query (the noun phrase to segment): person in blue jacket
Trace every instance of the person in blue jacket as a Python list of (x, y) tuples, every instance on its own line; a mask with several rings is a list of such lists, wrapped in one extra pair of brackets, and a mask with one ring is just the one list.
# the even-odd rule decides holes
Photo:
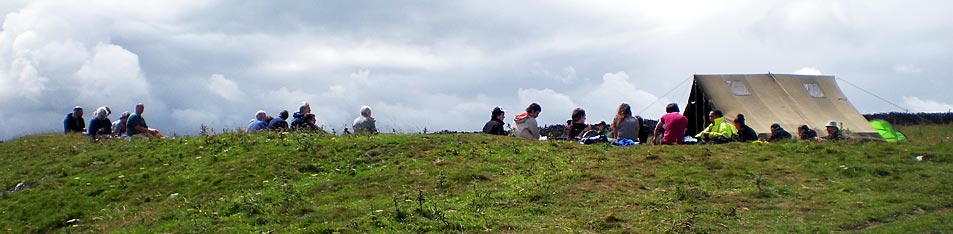
[(64, 132), (68, 134), (69, 133), (81, 133), (85, 132), (86, 128), (86, 124), (83, 118), (83, 114), (84, 114), (82, 106), (75, 106), (72, 112), (67, 114), (64, 120)]

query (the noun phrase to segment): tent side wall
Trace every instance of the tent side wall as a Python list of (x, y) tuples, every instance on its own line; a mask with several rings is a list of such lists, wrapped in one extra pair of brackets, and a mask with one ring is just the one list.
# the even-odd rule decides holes
[[(837, 121), (842, 129), (850, 132), (853, 137), (857, 138), (875, 140), (882, 140), (882, 138), (877, 132), (849, 101), (843, 93), (832, 76), (819, 76), (815, 78), (804, 78), (812, 76), (787, 75), (776, 75), (779, 84), (790, 89), (797, 89), (797, 92), (791, 92), (791, 96), (802, 106), (800, 109), (807, 117), (808, 123), (815, 128), (820, 128), (819, 134), (826, 135), (823, 127), (828, 121), (832, 120)], [(823, 94), (822, 98), (815, 97), (810, 94), (807, 87), (815, 84)]]
[(737, 114), (745, 114), (748, 125), (761, 135), (770, 134), (769, 126), (774, 123), (778, 123), (790, 132), (795, 133), (798, 126), (806, 124), (822, 135), (826, 135), (823, 126), (830, 120), (834, 120), (842, 124), (842, 128), (850, 130), (853, 137), (868, 139), (880, 139), (879, 135), (845, 98), (832, 76), (818, 76), (763, 74), (754, 74), (750, 75), (695, 75), (690, 101), (697, 104), (687, 106), (685, 113), (689, 120), (689, 135), (699, 132), (705, 125), (697, 122), (706, 122), (707, 112), (712, 109), (720, 109), (729, 121), (735, 119)]

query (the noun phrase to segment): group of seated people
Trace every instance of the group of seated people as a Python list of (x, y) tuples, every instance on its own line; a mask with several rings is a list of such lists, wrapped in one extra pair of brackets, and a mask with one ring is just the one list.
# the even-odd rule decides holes
[(113, 122), (107, 117), (112, 113), (109, 107), (103, 106), (96, 109), (93, 114), (94, 119), (90, 120), (88, 128), (83, 117), (84, 111), (81, 106), (74, 107), (73, 112), (67, 114), (64, 120), (64, 129), (65, 133), (81, 133), (90, 136), (91, 140), (95, 141), (112, 138), (121, 138), (125, 137), (132, 138), (165, 138), (157, 129), (149, 128), (142, 115), (145, 109), (143, 103), (138, 103), (135, 107), (135, 112), (131, 114), (127, 112), (122, 113), (120, 119)]
[[(256, 111), (255, 118), (251, 120), (245, 132), (268, 131), (306, 131), (327, 132), (316, 125), (316, 115), (311, 112), (310, 104), (306, 102), (302, 102), (298, 112), (294, 113), (293, 118), (290, 124), (287, 122), (289, 115), (287, 110), (282, 110), (277, 118), (269, 116), (262, 110)], [(355, 134), (377, 134), (376, 119), (371, 116), (371, 108), (368, 106), (362, 106), (360, 110), (360, 115), (354, 120), (352, 125)], [(350, 133), (346, 128), (345, 134)]]
[[(745, 123), (745, 115), (739, 114), (730, 124), (726, 121), (721, 110), (714, 110), (709, 113), (709, 125), (692, 138), (685, 136), (689, 119), (680, 114), (677, 104), (671, 103), (666, 106), (666, 114), (660, 117), (653, 134), (652, 144), (664, 144), (671, 145), (691, 143), (715, 143), (765, 141), (772, 142), (792, 140), (792, 135), (776, 123), (770, 125), (771, 133), (769, 138), (760, 139), (755, 131)], [(596, 125), (596, 129), (586, 122), (586, 112), (581, 108), (574, 109), (571, 114), (571, 119), (566, 122), (565, 129), (568, 133), (566, 139), (579, 141), (584, 143), (599, 142), (608, 142), (618, 145), (633, 145), (643, 143), (648, 143), (648, 129), (642, 126), (643, 120), (638, 116), (633, 116), (630, 105), (622, 102), (610, 126), (604, 120)], [(531, 103), (525, 111), (514, 118), (515, 129), (513, 135), (533, 139), (540, 139), (540, 129), (537, 125), (536, 119), (541, 111), (541, 107), (535, 103)], [(825, 126), (828, 134), (824, 137), (818, 137), (815, 131), (810, 129), (807, 125), (803, 125), (798, 128), (798, 139), (803, 140), (828, 141), (837, 141), (845, 139), (838, 126), (836, 121), (831, 121)], [(503, 126), (505, 113), (499, 106), (491, 111), (491, 118), (484, 126), (483, 133), (498, 135), (508, 135)], [(685, 142), (687, 138), (690, 142)]]
[[(571, 114), (571, 119), (566, 122), (567, 139), (580, 141), (586, 143), (607, 141), (613, 138), (613, 143), (619, 145), (633, 145), (648, 142), (648, 129), (642, 126), (643, 120), (638, 116), (633, 116), (630, 105), (623, 103), (619, 106), (611, 125), (601, 121), (594, 130), (586, 121), (586, 112), (581, 108), (574, 109)], [(64, 118), (64, 132), (69, 133), (79, 132), (88, 135), (94, 140), (117, 137), (144, 138), (161, 138), (165, 137), (157, 130), (149, 127), (143, 117), (144, 105), (140, 103), (135, 106), (135, 113), (124, 112), (119, 119), (112, 123), (108, 117), (112, 111), (106, 106), (97, 108), (93, 114), (94, 118), (87, 127), (83, 118), (83, 107), (77, 106)], [(720, 110), (714, 110), (709, 113), (710, 124), (690, 140), (705, 143), (747, 142), (759, 140), (756, 132), (745, 123), (745, 115), (739, 114), (729, 125)], [(246, 132), (267, 131), (324, 131), (316, 125), (316, 116), (312, 113), (309, 103), (303, 102), (288, 124), (289, 112), (283, 109), (276, 118), (269, 116), (262, 110), (257, 111), (247, 128)], [(666, 114), (660, 117), (655, 129), (651, 143), (672, 145), (685, 143), (688, 121), (686, 117), (680, 114), (676, 103), (666, 105)], [(541, 112), (541, 105), (533, 103), (513, 119), (514, 126), (513, 135), (533, 139), (541, 139), (541, 131), (536, 120)], [(801, 125), (798, 129), (798, 140), (836, 141), (845, 139), (835, 121), (831, 121), (825, 126), (828, 136), (818, 137), (816, 132), (806, 125)], [(359, 115), (353, 122), (352, 126), (355, 134), (377, 134), (376, 121), (369, 106), (361, 106)], [(485, 134), (506, 135), (510, 133), (504, 129), (505, 110), (497, 106), (491, 112), (491, 117), (482, 130)], [(772, 142), (793, 139), (791, 134), (776, 123), (770, 126), (771, 134), (765, 141)], [(345, 129), (345, 134), (351, 133)]]
[[(65, 133), (80, 133), (90, 136), (93, 141), (97, 141), (110, 138), (165, 138), (158, 130), (148, 127), (142, 115), (145, 109), (143, 103), (136, 104), (135, 113), (123, 112), (119, 120), (112, 122), (108, 116), (112, 113), (110, 108), (106, 106), (99, 107), (93, 112), (93, 118), (87, 126), (84, 117), (84, 109), (80, 106), (76, 106), (71, 113), (67, 114), (63, 122)], [(292, 122), (287, 122), (289, 115), (287, 110), (282, 110), (277, 118), (269, 116), (263, 111), (259, 110), (247, 128), (246, 132), (267, 131), (314, 131), (325, 132), (316, 125), (316, 116), (311, 111), (310, 105), (306, 102), (302, 102), (298, 112), (294, 113)], [(363, 106), (360, 110), (360, 116), (355, 119), (353, 123), (354, 134), (377, 134), (376, 119), (371, 116), (371, 107)]]

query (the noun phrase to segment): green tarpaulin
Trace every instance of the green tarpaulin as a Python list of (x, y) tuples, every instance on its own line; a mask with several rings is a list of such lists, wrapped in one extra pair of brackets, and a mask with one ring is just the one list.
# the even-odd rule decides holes
[(904, 142), (907, 140), (904, 134), (892, 128), (892, 126), (887, 122), (883, 120), (871, 120), (870, 123), (873, 128), (888, 142)]

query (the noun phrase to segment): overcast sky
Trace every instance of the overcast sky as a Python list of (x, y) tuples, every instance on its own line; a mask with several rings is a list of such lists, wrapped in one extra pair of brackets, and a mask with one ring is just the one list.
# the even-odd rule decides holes
[(145, 117), (150, 126), (168, 133), (195, 134), (203, 123), (214, 128), (244, 128), (259, 108), (272, 115), (285, 108), (293, 113), (302, 101), (310, 102), (321, 126), (339, 131), (357, 116), (361, 105), (372, 106), (380, 128), (408, 132), (426, 129), (480, 130), (494, 105), (506, 108), (508, 121), (533, 101), (542, 104), (541, 124), (564, 123), (574, 106), (587, 109), (589, 121), (610, 120), (620, 102), (630, 103), (638, 114), (655, 120), (663, 111), (664, 103), (687, 100), (691, 74), (752, 73), (790, 73), (835, 75), (901, 106), (902, 110), (840, 80), (840, 86), (861, 113), (900, 111), (948, 112), (953, 106), (953, 66), (953, 4), (949, 1), (557, 1), (261, 1), (174, 0), (152, 1), (2, 1), (0, 7), (0, 140), (31, 133), (62, 132), (62, 119), (76, 104), (85, 107), (87, 123), (96, 106), (110, 106), (113, 120), (139, 102), (146, 103)]

